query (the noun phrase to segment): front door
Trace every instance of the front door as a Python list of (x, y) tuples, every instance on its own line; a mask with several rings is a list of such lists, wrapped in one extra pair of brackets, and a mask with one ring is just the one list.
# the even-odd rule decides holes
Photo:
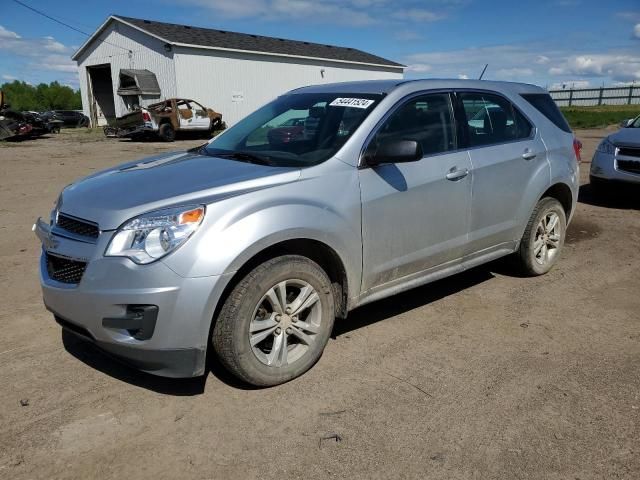
[(421, 160), (409, 163), (387, 164), (360, 170), (362, 206), (363, 272), (362, 288), (363, 292), (400, 278), (410, 279), (412, 275), (419, 276), (427, 271), (460, 263), (468, 235), (471, 186), (471, 166), (467, 151), (458, 149), (451, 99), (449, 93), (418, 94), (399, 105), (379, 128), (367, 147), (367, 154), (374, 151), (382, 141), (406, 139), (417, 141), (421, 144), (424, 156)]
[(210, 119), (208, 118), (206, 110), (201, 106), (195, 102), (186, 100), (181, 100), (176, 103), (178, 110), (178, 115), (180, 127), (184, 129), (188, 129), (205, 130), (210, 128)]

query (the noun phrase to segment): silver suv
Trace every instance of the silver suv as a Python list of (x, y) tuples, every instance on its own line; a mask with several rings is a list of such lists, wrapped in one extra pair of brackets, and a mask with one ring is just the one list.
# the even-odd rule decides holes
[(328, 340), (336, 317), (344, 319), (353, 308), (511, 254), (527, 275), (543, 275), (556, 263), (563, 245), (567, 223), (574, 210), (578, 188), (578, 165), (572, 132), (546, 91), (526, 84), (454, 80), (423, 80), (419, 81), (377, 81), (313, 86), (294, 90), (269, 103), (205, 145), (186, 152), (165, 154), (112, 168), (72, 183), (61, 192), (49, 221), (38, 220), (34, 228), (43, 245), (40, 272), (45, 305), (63, 327), (144, 371), (175, 377), (203, 375), (210, 345), (224, 366), (243, 381), (260, 386), (276, 385), (301, 375), (318, 360)]

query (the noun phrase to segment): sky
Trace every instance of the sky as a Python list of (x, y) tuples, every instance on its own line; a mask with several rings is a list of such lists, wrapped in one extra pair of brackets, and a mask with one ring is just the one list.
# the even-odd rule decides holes
[[(440, 0), (238, 0), (62, 0), (55, 2), (40, 0), (20, 0), (25, 3), (91, 35), (111, 14), (357, 48), (407, 65), (405, 78), (478, 78), (485, 64), (489, 64), (484, 79), (518, 81), (537, 84), (550, 89), (640, 83), (640, 0), (540, 0), (536, 1)], [(55, 81), (78, 88), (78, 73), (70, 55), (87, 39), (85, 35), (49, 20), (10, 0), (0, 0), (0, 84), (17, 79), (33, 84)]]

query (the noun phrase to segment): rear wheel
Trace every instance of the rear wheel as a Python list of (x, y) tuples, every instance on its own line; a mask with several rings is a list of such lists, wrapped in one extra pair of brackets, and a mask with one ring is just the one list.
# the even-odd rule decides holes
[(169, 142), (173, 142), (175, 139), (175, 131), (173, 127), (170, 123), (165, 123), (160, 125), (158, 133), (159, 137), (164, 141)]
[(334, 321), (334, 302), (330, 281), (325, 272), (314, 262), (302, 256), (286, 255), (268, 261), (257, 267), (244, 277), (233, 290), (225, 302), (217, 319), (212, 335), (212, 344), (223, 365), (233, 374), (247, 383), (258, 386), (271, 386), (286, 382), (303, 374), (319, 359), (331, 333)]
[(527, 225), (517, 254), (520, 268), (526, 275), (535, 276), (547, 273), (556, 262), (564, 244), (566, 233), (566, 214), (560, 202), (554, 198), (546, 197), (539, 201)]

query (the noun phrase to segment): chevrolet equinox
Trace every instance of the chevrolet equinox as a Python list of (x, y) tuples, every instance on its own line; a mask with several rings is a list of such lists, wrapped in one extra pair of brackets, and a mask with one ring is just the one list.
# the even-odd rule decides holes
[(147, 372), (174, 377), (204, 375), (207, 352), (211, 347), (223, 365), (239, 379), (259, 387), (280, 384), (303, 374), (319, 359), (330, 336), (335, 318), (343, 318), (356, 307), (511, 254), (526, 275), (544, 275), (557, 262), (577, 199), (579, 153), (569, 126), (546, 91), (527, 84), (463, 80), (396, 80), (328, 84), (295, 89), (272, 101), (201, 147), (131, 162), (91, 175), (66, 187), (57, 199), (49, 221), (38, 220), (33, 227), (43, 246), (40, 267), (44, 304), (63, 328), (89, 340), (104, 351)]

